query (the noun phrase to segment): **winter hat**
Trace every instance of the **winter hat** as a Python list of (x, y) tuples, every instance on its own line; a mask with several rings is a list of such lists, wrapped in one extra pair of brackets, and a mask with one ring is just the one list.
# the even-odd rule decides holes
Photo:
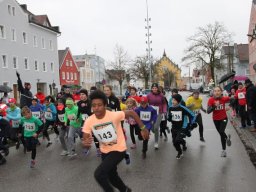
[(86, 89), (82, 89), (78, 92), (81, 94), (82, 93), (86, 95), (87, 97), (88, 95), (88, 91)]
[(156, 87), (158, 88), (158, 83), (153, 83), (151, 87), (151, 88)]
[(66, 101), (66, 105), (74, 105), (74, 101), (70, 99), (67, 99)]
[(16, 99), (14, 98), (9, 98), (8, 101), (9, 103), (13, 103), (16, 104)]
[(246, 79), (245, 82), (245, 84), (251, 84), (252, 83), (250, 79)]
[(174, 88), (174, 90), (173, 88), (171, 92), (173, 93), (177, 93), (178, 95), (178, 89)]
[(179, 94), (175, 94), (177, 95), (173, 95), (172, 98), (173, 99), (175, 99), (179, 104), (182, 100), (182, 96)]
[(148, 103), (148, 98), (144, 96), (143, 95), (140, 99), (141, 104), (142, 102), (147, 103)]

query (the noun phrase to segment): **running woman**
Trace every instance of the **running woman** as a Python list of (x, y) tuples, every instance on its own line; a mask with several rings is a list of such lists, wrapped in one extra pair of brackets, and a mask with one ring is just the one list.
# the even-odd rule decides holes
[(195, 90), (191, 96), (187, 98), (186, 103), (186, 107), (192, 111), (193, 111), (196, 116), (196, 123), (198, 124), (199, 128), (200, 141), (205, 142), (205, 140), (203, 134), (203, 130), (204, 130), (203, 126), (203, 122), (201, 112), (201, 110), (206, 113), (206, 111), (203, 107), (202, 105), (202, 101), (203, 101), (201, 97), (199, 97), (199, 90)]
[[(176, 157), (176, 159), (180, 159), (183, 155), (182, 151), (186, 151), (187, 150), (186, 141), (183, 139), (187, 136), (185, 135), (190, 136), (190, 130), (192, 126), (195, 127), (194, 123), (196, 118), (193, 112), (188, 109), (181, 104), (182, 98), (182, 96), (178, 94), (174, 94), (172, 98), (172, 107), (169, 108), (169, 112), (168, 121), (172, 122), (172, 127), (171, 131), (172, 135), (172, 141), (174, 146), (178, 153)], [(187, 116), (189, 119), (189, 123), (188, 125)], [(181, 144), (183, 148), (182, 150), (181, 148)]]
[[(143, 124), (145, 125), (149, 132), (153, 129), (153, 126), (157, 119), (157, 113), (155, 109), (152, 106), (148, 105), (148, 101), (147, 97), (144, 96), (143, 98), (142, 96), (140, 100), (141, 102), (139, 107), (135, 109), (135, 112), (139, 115), (141, 120), (142, 120)], [(148, 149), (148, 139), (144, 140), (143, 139), (142, 157), (144, 160), (146, 157), (146, 153)], [(141, 140), (142, 140), (142, 137), (139, 131), (138, 134), (138, 139)]]
[(219, 87), (215, 87), (213, 91), (213, 97), (209, 98), (208, 103), (207, 113), (209, 114), (209, 113), (213, 112), (213, 116), (212, 117), (216, 128), (220, 136), (221, 140), (222, 148), (221, 157), (226, 157), (227, 155), (226, 148), (226, 144), (229, 146), (231, 146), (231, 139), (230, 141), (231, 136), (229, 133), (228, 137), (225, 132), (226, 127), (228, 122), (228, 118), (227, 117), (225, 104), (229, 102), (230, 100), (230, 98), (228, 97), (222, 96), (222, 89)]
[(24, 138), (26, 146), (27, 151), (31, 151), (31, 156), (30, 167), (33, 168), (35, 167), (36, 149), (37, 144), (38, 140), (38, 136), (43, 125), (42, 121), (32, 115), (31, 110), (26, 106), (22, 108), (22, 116), (20, 124), (22, 127), (22, 131), (20, 135), (21, 137), (21, 134)]
[(131, 116), (135, 119), (141, 129), (141, 134), (144, 139), (148, 139), (149, 135), (148, 131), (145, 127), (137, 114), (133, 111), (121, 111), (115, 112), (106, 110), (108, 100), (104, 93), (98, 90), (90, 94), (90, 99), (92, 103), (92, 109), (94, 114), (89, 117), (86, 121), (83, 128), (84, 136), (83, 144), (86, 148), (90, 148), (92, 144), (93, 140), (92, 133), (96, 136), (100, 143), (100, 147), (102, 154), (102, 162), (97, 168), (94, 174), (96, 180), (105, 192), (114, 192), (114, 187), (123, 192), (129, 192), (132, 190), (128, 187), (127, 187), (119, 176), (117, 172), (117, 165), (124, 159), (126, 150), (127, 149), (124, 134), (122, 129), (121, 122), (122, 121)]
[(48, 128), (51, 127), (49, 126), (54, 127), (55, 119), (56, 121), (57, 112), (56, 108), (54, 104), (54, 100), (51, 96), (47, 96), (45, 99), (44, 110), (43, 108), (44, 112), (45, 123), (44, 125), (43, 136), (47, 138), (48, 144), (45, 146), (48, 147), (53, 143), (50, 140), (50, 138), (48, 132)]
[(152, 131), (154, 132), (155, 140), (154, 148), (157, 150), (159, 147), (158, 143), (159, 135), (159, 127), (162, 120), (162, 115), (167, 113), (167, 104), (165, 98), (161, 92), (160, 92), (158, 88), (158, 84), (157, 83), (153, 83), (151, 89), (151, 93), (147, 95), (148, 100), (149, 104), (150, 105), (157, 111), (157, 115), (158, 115), (157, 119), (154, 125), (154, 129)]

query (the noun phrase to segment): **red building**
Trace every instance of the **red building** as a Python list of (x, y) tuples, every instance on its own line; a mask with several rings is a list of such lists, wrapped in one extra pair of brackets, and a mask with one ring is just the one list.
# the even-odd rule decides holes
[(60, 85), (80, 85), (80, 77), (78, 68), (74, 60), (70, 50), (71, 49), (67, 48), (64, 50), (60, 50), (58, 51), (59, 57), (59, 64), (60, 68), (59, 69)]

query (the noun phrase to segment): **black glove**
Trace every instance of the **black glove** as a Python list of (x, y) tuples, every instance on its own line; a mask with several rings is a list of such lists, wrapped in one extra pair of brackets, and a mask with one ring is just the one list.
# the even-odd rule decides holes
[(18, 78), (20, 78), (20, 74), (16, 71), (16, 74)]
[(192, 130), (197, 127), (197, 123), (192, 123), (191, 125), (190, 123), (189, 129)]

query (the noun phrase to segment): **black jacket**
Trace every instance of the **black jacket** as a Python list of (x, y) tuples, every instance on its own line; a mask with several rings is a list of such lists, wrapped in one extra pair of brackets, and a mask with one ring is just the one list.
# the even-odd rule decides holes
[(256, 87), (252, 84), (250, 84), (246, 89), (246, 98), (248, 109), (252, 112), (256, 113)]
[(107, 107), (110, 108), (114, 111), (121, 111), (120, 104), (120, 103), (117, 97), (113, 95), (111, 95), (108, 99)]
[(92, 113), (91, 108), (91, 104), (89, 100), (83, 101), (81, 100), (77, 102), (78, 110), (78, 116), (79, 118), (80, 114), (87, 114), (89, 117)]
[(20, 97), (20, 108), (24, 108), (22, 107), (26, 106), (30, 107), (32, 104), (33, 95), (32, 94), (30, 90), (26, 88), (23, 87), (21, 79), (18, 76), (18, 91), (19, 91), (21, 96)]

